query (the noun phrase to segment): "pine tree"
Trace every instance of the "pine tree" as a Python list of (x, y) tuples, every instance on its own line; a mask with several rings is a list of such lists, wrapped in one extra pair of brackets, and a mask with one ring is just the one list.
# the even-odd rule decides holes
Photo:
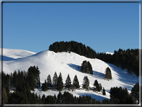
[(42, 90), (45, 91), (48, 89), (47, 83), (46, 80), (45, 81), (42, 85)]
[(73, 85), (77, 88), (79, 88), (79, 82), (76, 74), (73, 81)]
[(71, 85), (71, 80), (69, 74), (68, 75), (66, 81), (66, 87), (69, 89)]
[(106, 93), (104, 88), (103, 86), (102, 94), (105, 95), (106, 95)]
[(56, 102), (54, 96), (50, 96), (50, 95), (46, 97), (45, 102), (47, 104), (55, 104)]
[(15, 70), (13, 74), (13, 79), (14, 87), (18, 86), (17, 85), (17, 81), (18, 83), (17, 78), (17, 72)]
[(57, 89), (58, 91), (62, 91), (63, 87), (63, 83), (62, 78), (61, 72), (58, 78), (57, 85)]
[(38, 67), (32, 66), (31, 65), (28, 69), (28, 76), (32, 74), (33, 75), (35, 80), (34, 79), (35, 83), (35, 87), (40, 87), (40, 78), (39, 74), (40, 76), (40, 71)]
[(43, 94), (42, 99), (42, 103), (45, 104), (45, 94)]
[(32, 74), (28, 74), (27, 79), (28, 85), (29, 83), (30, 89), (34, 90), (33, 89), (35, 88), (36, 84), (35, 80), (35, 76), (31, 73)]
[(88, 90), (89, 88), (89, 80), (87, 76), (84, 76), (83, 81), (83, 88), (84, 88)]
[(98, 91), (101, 91), (102, 89), (102, 85), (100, 83), (99, 86)]
[(62, 104), (62, 95), (60, 91), (57, 97), (57, 104)]
[(56, 71), (53, 77), (53, 83), (54, 87), (57, 87), (57, 83), (58, 79)]
[(92, 66), (88, 60), (88, 65), (90, 75), (91, 74), (93, 74)]
[(101, 90), (99, 89), (99, 85), (97, 79), (96, 81), (95, 79), (94, 84), (96, 91), (97, 91)]
[(108, 79), (112, 79), (111, 71), (109, 67), (107, 67), (106, 70), (105, 78)]
[(48, 87), (51, 87), (51, 78), (49, 74), (47, 78), (47, 83)]
[(85, 59), (85, 62), (84, 60), (81, 66), (81, 71), (86, 73), (93, 74), (92, 66), (88, 60), (88, 63)]

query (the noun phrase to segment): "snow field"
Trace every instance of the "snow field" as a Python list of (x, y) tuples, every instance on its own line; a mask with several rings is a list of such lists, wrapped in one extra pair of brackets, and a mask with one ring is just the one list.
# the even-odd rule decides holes
[[(63, 82), (64, 84), (67, 77), (68, 73), (70, 77), (72, 82), (75, 75), (77, 75), (79, 82), (80, 85), (82, 85), (84, 76), (87, 76), (90, 82), (90, 87), (93, 87), (94, 81), (97, 80), (99, 84), (100, 82), (103, 88), (104, 87), (107, 93), (107, 95), (105, 96), (100, 95), (102, 94), (91, 92), (92, 91), (77, 90), (71, 93), (76, 96), (81, 95), (90, 95), (97, 100), (101, 100), (104, 98), (108, 98), (109, 100), (109, 92), (111, 87), (120, 87), (127, 88), (129, 92), (130, 92), (135, 83), (139, 81), (139, 77), (138, 79), (134, 74), (130, 75), (128, 74), (126, 69), (122, 70), (122, 69), (112, 64), (107, 63), (99, 59), (95, 58), (96, 59), (87, 58), (83, 56), (81, 56), (73, 52), (60, 52), (56, 53), (48, 50), (37, 53), (36, 54), (29, 51), (16, 50), (14, 54), (13, 50), (7, 49), (3, 49), (6, 50), (4, 54), (2, 55), (7, 55), (7, 57), (11, 57), (10, 52), (11, 54), (13, 51), (12, 58), (17, 58), (19, 59), (13, 59), (15, 60), (8, 59), (10, 60), (3, 61), (3, 70), (4, 72), (9, 74), (12, 72), (20, 70), (21, 71), (27, 71), (30, 66), (38, 66), (38, 67), (40, 71), (40, 80), (42, 84), (50, 73), (51, 79), (53, 79), (54, 72), (58, 73), (57, 74), (58, 77), (60, 72), (62, 73)], [(81, 65), (84, 60), (88, 61), (91, 63), (93, 71), (93, 75), (85, 73), (83, 73), (80, 71)], [(112, 80), (107, 81), (109, 80), (104, 79), (105, 74), (105, 70), (108, 66), (111, 70), (112, 76)], [(34, 92), (41, 95), (42, 96), (43, 94), (50, 95), (49, 93), (52, 93), (57, 94), (58, 92), (52, 90), (48, 90), (48, 92), (44, 92), (40, 91), (41, 92)], [(18, 58), (18, 57), (17, 53), (21, 54), (22, 55)], [(19, 52), (23, 51), (22, 52), (22, 53)]]

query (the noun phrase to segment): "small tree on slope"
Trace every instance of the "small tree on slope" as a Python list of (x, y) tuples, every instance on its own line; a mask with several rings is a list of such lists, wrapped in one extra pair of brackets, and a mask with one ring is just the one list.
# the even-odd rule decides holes
[(69, 89), (71, 85), (71, 80), (69, 74), (68, 75), (66, 81), (66, 87)]

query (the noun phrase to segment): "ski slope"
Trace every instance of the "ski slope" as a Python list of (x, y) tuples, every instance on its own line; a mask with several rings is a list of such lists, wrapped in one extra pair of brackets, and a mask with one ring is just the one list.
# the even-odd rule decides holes
[[(76, 96), (81, 95), (90, 95), (94, 98), (98, 100), (101, 100), (105, 98), (109, 99), (109, 91), (111, 87), (118, 87), (120, 86), (124, 88), (127, 88), (129, 92), (130, 92), (135, 83), (139, 81), (139, 77), (138, 79), (133, 73), (132, 75), (128, 74), (126, 69), (122, 70), (122, 69), (112, 64), (107, 63), (99, 59), (95, 58), (96, 59), (87, 58), (83, 56), (81, 56), (73, 52), (67, 53), (69, 52), (61, 52), (57, 53), (48, 50), (37, 53), (35, 53), (28, 51), (22, 50), (18, 50), (4, 49), (5, 51), (3, 55), (13, 59), (4, 60), (3, 63), (3, 70), (4, 72), (9, 74), (12, 72), (20, 70), (23, 71), (27, 71), (30, 66), (38, 66), (40, 71), (40, 80), (42, 84), (47, 78), (48, 74), (50, 74), (52, 80), (55, 71), (59, 77), (59, 75), (60, 71), (62, 74), (63, 82), (64, 84), (68, 74), (70, 75), (71, 81), (73, 81), (74, 76), (77, 75), (80, 85), (82, 85), (84, 76), (87, 76), (90, 82), (90, 87), (92, 87), (95, 80), (97, 80), (105, 89), (107, 93), (107, 95), (106, 96), (102, 96), (102, 94), (91, 92), (93, 91), (77, 90), (71, 93)], [(88, 61), (91, 63), (93, 71), (93, 75), (85, 73), (80, 72), (81, 65), (84, 60)], [(107, 81), (109, 80), (104, 79), (105, 73), (105, 68), (110, 67), (112, 75), (112, 80)], [(46, 92), (38, 91), (34, 91), (34, 93), (36, 93), (42, 96), (43, 94), (48, 95), (57, 94), (58, 92), (56, 91), (50, 90)]]

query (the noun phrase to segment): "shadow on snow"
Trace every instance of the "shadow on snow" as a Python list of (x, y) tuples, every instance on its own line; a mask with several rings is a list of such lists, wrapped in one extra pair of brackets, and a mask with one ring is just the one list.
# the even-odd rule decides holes
[[(81, 72), (81, 66), (75, 64), (69, 63), (71, 64), (68, 64), (71, 68), (80, 72)], [(96, 77), (103, 78), (104, 80), (105, 74), (95, 71), (93, 71), (93, 75), (90, 76)], [(82, 73), (84, 73), (83, 71)], [(88, 73), (87, 72), (87, 74), (88, 74)]]
[[(139, 79), (133, 74), (129, 74), (126, 69), (122, 70), (121, 68), (109, 63), (106, 63), (115, 71), (116, 71), (117, 74), (119, 78), (117, 79), (120, 81), (124, 83), (124, 88), (125, 86), (128, 90), (132, 90), (131, 89), (136, 82), (138, 82)], [(112, 77), (113, 79), (113, 74)]]
[(105, 97), (94, 94), (90, 93), (78, 93), (78, 95), (83, 96), (91, 96), (91, 98), (93, 98), (97, 100), (102, 101), (104, 99), (108, 99)]
[[(9, 57), (0, 55), (0, 59), (1, 60), (5, 61), (16, 60), (13, 58)], [(3, 59), (1, 59), (2, 58), (3, 56)]]

